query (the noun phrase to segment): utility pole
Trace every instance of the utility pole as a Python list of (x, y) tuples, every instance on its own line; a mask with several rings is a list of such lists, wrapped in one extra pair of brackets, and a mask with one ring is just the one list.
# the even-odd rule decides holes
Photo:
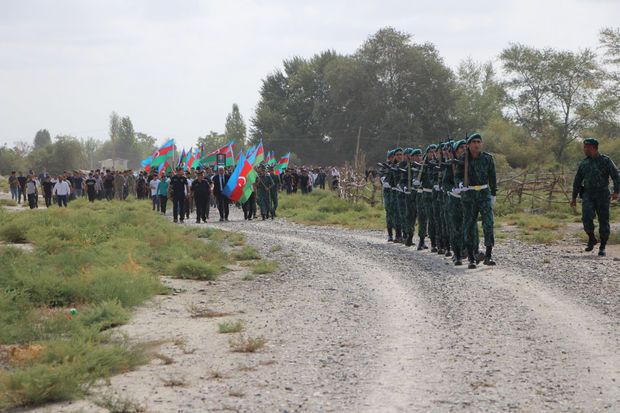
[(360, 125), (358, 129), (356, 148), (355, 157), (355, 170), (357, 170), (359, 165), (358, 164), (359, 150), (360, 144), (360, 140), (362, 127)]

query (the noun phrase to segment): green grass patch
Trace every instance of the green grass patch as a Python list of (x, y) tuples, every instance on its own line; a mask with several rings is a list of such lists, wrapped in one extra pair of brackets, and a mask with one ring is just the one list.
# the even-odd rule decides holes
[(276, 261), (259, 261), (252, 269), (253, 273), (256, 274), (264, 274), (271, 273), (275, 272), (278, 268), (278, 262)]
[(255, 260), (257, 260), (261, 258), (259, 253), (258, 252), (254, 247), (250, 246), (244, 246), (241, 250), (233, 254), (233, 258), (240, 261)]
[(385, 225), (385, 210), (381, 204), (373, 207), (362, 201), (355, 203), (340, 198), (332, 191), (314, 190), (309, 194), (305, 195), (299, 194), (282, 195), (279, 199), (279, 215), (297, 223), (315, 225), (332, 225), (350, 228), (367, 229), (383, 229)]
[[(31, 242), (35, 250), (27, 253), (12, 247), (0, 248), (0, 409), (78, 398), (96, 381), (133, 368), (147, 359), (145, 348), (113, 337), (106, 329), (128, 322), (132, 309), (154, 295), (169, 291), (159, 282), (159, 276), (190, 268), (193, 275), (213, 274), (212, 266), (221, 272), (229, 258), (216, 243), (199, 239), (152, 211), (149, 202), (142, 201), (89, 203), (83, 200), (70, 202), (69, 207), (11, 213), (0, 210), (0, 236), (4, 242)], [(77, 308), (77, 314), (70, 314), (69, 308)]]
[(234, 322), (223, 322), (218, 324), (218, 332), (222, 334), (236, 333), (240, 332), (244, 330), (244, 325), (243, 321), (239, 320), (238, 320)]
[(209, 263), (195, 259), (190, 259), (185, 261), (179, 261), (172, 264), (172, 275), (177, 278), (201, 280), (214, 280), (227, 269), (221, 265)]
[(18, 203), (12, 199), (0, 199), (0, 206), (11, 206), (13, 207), (18, 206)]
[(194, 227), (186, 229), (187, 232), (196, 236), (199, 238), (210, 239), (208, 240), (213, 241), (219, 243), (225, 242), (231, 246), (243, 246), (245, 243), (245, 239), (244, 235), (239, 233), (233, 232), (224, 231), (219, 229), (213, 228), (197, 228)]

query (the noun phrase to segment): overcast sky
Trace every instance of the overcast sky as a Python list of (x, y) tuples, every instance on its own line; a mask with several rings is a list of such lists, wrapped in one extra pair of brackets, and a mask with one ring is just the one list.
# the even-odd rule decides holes
[(136, 129), (154, 136), (160, 141), (167, 137), (174, 137), (180, 146), (194, 144), (197, 137), (214, 130), (222, 133), (226, 116), (234, 102), (238, 103), (248, 126), (257, 101), (261, 79), (280, 66), (283, 59), (296, 55), (309, 56), (326, 49), (351, 54), (370, 35), (382, 27), (391, 26), (412, 34), (416, 42), (434, 42), (449, 67), (470, 56), (476, 60), (494, 59), (509, 42), (519, 42), (534, 46), (573, 49), (596, 46), (598, 32), (602, 26), (620, 26), (620, 0), (449, 0), (315, 1), (277, 0), (198, 1), (194, 0), (41, 0), (0, 0), (0, 144), (32, 139), (38, 129), (47, 128), (53, 136), (62, 134), (103, 139), (107, 136), (108, 118), (111, 111), (130, 116)]

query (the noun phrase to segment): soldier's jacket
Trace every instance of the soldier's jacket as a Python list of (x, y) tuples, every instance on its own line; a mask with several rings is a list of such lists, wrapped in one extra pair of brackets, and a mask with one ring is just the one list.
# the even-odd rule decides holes
[[(495, 166), (494, 159), (492, 155), (486, 152), (482, 152), (478, 158), (474, 158), (469, 155), (468, 166), (469, 186), (488, 185), (492, 196), (496, 196), (497, 186)], [(455, 182), (464, 182), (465, 157), (467, 153), (467, 151), (459, 157), (459, 162), (456, 167)]]
[(607, 155), (600, 154), (595, 158), (587, 157), (580, 162), (573, 184), (573, 192), (572, 196), (575, 200), (582, 187), (585, 192), (590, 193), (609, 191), (609, 178), (613, 180), (615, 193), (620, 193), (620, 176), (617, 168), (611, 159)]
[(455, 181), (454, 176), (454, 170), (453, 165), (448, 165), (446, 164), (442, 179), (441, 185), (442, 189), (448, 192), (450, 191), (458, 185)]
[(422, 172), (420, 181), (421, 181), (422, 188), (431, 189), (433, 188), (434, 180), (434, 165), (427, 162), (424, 166)]
[[(408, 171), (409, 163), (407, 160), (403, 160), (398, 166), (399, 168), (404, 170), (405, 171), (400, 171), (399, 176), (399, 183), (402, 189), (408, 188), (407, 189), (412, 185), (408, 182)], [(413, 173), (412, 171), (412, 175), (413, 177)]]

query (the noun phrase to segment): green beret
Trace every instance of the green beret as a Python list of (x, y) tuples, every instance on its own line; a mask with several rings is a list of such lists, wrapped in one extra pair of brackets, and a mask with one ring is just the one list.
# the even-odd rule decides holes
[(482, 138), (480, 134), (476, 132), (475, 132), (468, 136), (466, 143), (468, 144), (472, 142), (474, 140), (478, 140), (482, 141)]
[(432, 150), (436, 150), (437, 149), (437, 145), (433, 144), (431, 144), (426, 148), (425, 153), (427, 153)]
[(400, 147), (396, 147), (398, 148), (393, 149), (394, 154), (398, 153), (399, 152), (403, 152), (403, 149)]
[(412, 148), (407, 148), (402, 152), (405, 154), (411, 154), (413, 150)]
[(388, 158), (394, 155), (394, 151), (392, 150), (388, 150), (387, 152), (387, 156)]
[(584, 138), (583, 144), (585, 145), (589, 145), (598, 146), (599, 144), (598, 140), (594, 138), (590, 137), (585, 139)]
[(467, 144), (465, 140), (460, 140), (458, 141), (453, 142), (452, 147), (452, 151), (455, 153), (459, 146)]
[(413, 155), (420, 155), (422, 154), (422, 150), (418, 148), (414, 149), (413, 149), (411, 153)]

